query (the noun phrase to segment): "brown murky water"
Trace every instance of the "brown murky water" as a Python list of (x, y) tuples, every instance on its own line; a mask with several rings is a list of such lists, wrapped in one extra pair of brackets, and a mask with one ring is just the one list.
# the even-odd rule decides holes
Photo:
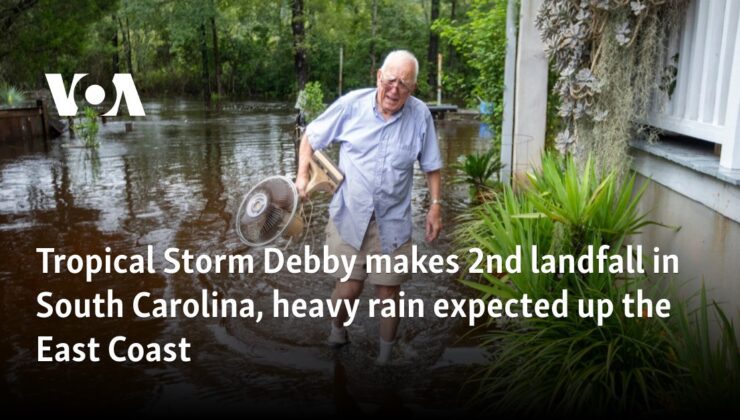
[[(352, 344), (335, 353), (324, 346), (329, 319), (273, 319), (270, 315), (273, 288), (286, 298), (327, 298), (333, 281), (319, 274), (194, 274), (98, 275), (88, 284), (81, 274), (42, 274), (38, 247), (48, 247), (65, 254), (105, 254), (105, 246), (114, 254), (146, 254), (147, 245), (154, 245), (156, 259), (165, 248), (175, 247), (198, 254), (254, 254), (257, 268), (263, 251), (249, 249), (238, 240), (233, 228), (233, 218), (242, 195), (261, 178), (280, 173), (294, 178), (293, 111), (286, 103), (231, 103), (218, 113), (208, 113), (197, 101), (147, 102), (147, 118), (135, 120), (133, 132), (125, 133), (123, 122), (109, 122), (100, 131), (101, 147), (95, 151), (81, 148), (65, 134), (61, 139), (10, 142), (0, 146), (0, 245), (4, 250), (0, 270), (0, 297), (2, 304), (3, 393), (12, 408), (44, 411), (165, 412), (210, 409), (221, 411), (249, 409), (370, 413), (385, 409), (434, 413), (462, 410), (460, 391), (474, 366), (444, 361), (445, 350), (455, 346), (463, 330), (459, 320), (443, 320), (431, 316), (402, 320), (393, 368), (373, 367), (378, 338), (377, 319), (367, 319), (365, 304), (350, 329)], [(204, 288), (234, 299), (251, 298), (267, 314), (260, 323), (237, 318), (185, 318), (141, 320), (126, 310), (123, 319), (39, 319), (36, 298), (41, 291), (51, 291), (55, 297), (90, 298), (109, 289), (127, 304), (140, 291), (151, 291), (152, 297), (181, 298), (199, 297)], [(139, 343), (174, 342), (185, 336), (192, 343), (190, 363), (115, 363), (108, 360), (106, 342), (119, 334)], [(101, 362), (37, 363), (37, 336), (52, 335), (55, 342), (85, 342), (93, 336), (101, 343)], [(458, 121), (438, 124), (442, 154), (448, 165), (464, 154), (487, 147), (487, 140), (478, 138), (479, 123)], [(421, 298), (428, 302), (438, 298), (470, 295), (449, 276), (418, 275), (404, 287), (407, 298)], [(451, 246), (446, 235), (432, 245), (423, 242), (425, 190), (423, 177), (417, 170), (414, 198), (415, 241), (422, 252), (446, 254)], [(322, 246), (327, 215), (327, 198), (318, 197), (307, 209), (311, 217), (305, 244)], [(464, 186), (450, 184), (451, 171), (446, 169), (444, 187), (446, 233), (467, 197)], [(374, 296), (368, 287), (362, 298)], [(299, 250), (294, 243), (285, 252)]]

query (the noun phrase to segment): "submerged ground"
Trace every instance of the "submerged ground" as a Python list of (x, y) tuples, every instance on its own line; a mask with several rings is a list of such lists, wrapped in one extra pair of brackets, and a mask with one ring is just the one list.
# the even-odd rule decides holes
[[(372, 363), (377, 347), (377, 320), (367, 318), (364, 304), (350, 330), (352, 344), (335, 353), (324, 346), (329, 319), (265, 318), (259, 323), (237, 318), (159, 318), (142, 320), (127, 312), (121, 319), (39, 319), (37, 297), (43, 290), (68, 299), (88, 298), (111, 289), (116, 296), (129, 301), (139, 292), (148, 291), (154, 299), (200, 298), (203, 288), (232, 299), (251, 299), (259, 306), (271, 306), (275, 288), (283, 298), (327, 299), (333, 280), (319, 274), (162, 274), (99, 274), (89, 284), (80, 274), (41, 274), (41, 257), (35, 248), (54, 248), (58, 254), (104, 254), (107, 246), (115, 254), (145, 254), (152, 245), (159, 265), (162, 250), (173, 247), (199, 254), (251, 254), (259, 265), (264, 251), (243, 246), (234, 231), (233, 219), (241, 197), (256, 181), (274, 174), (295, 175), (292, 108), (284, 103), (227, 103), (220, 112), (208, 112), (197, 101), (146, 102), (147, 117), (134, 120), (132, 131), (126, 132), (123, 120), (102, 125), (99, 150), (84, 149), (66, 134), (56, 140), (19, 140), (0, 145), (0, 246), (5, 250), (0, 267), (0, 296), (2, 307), (3, 394), (8, 396), (10, 409), (137, 411), (153, 413), (202, 409), (225, 411), (244, 409), (372, 413), (384, 410), (438, 413), (464, 410), (465, 385), (481, 357), (460, 341), (465, 322), (426, 316), (402, 321), (393, 367), (378, 369)], [(176, 342), (184, 336), (192, 343), (190, 363), (36, 362), (38, 336), (53, 336), (55, 341), (77, 342), (96, 337), (103, 343), (121, 334), (136, 342)], [(490, 140), (480, 137), (480, 124), (474, 121), (450, 121), (437, 124), (444, 161), (445, 234), (432, 246), (423, 242), (424, 206), (428, 203), (423, 176), (417, 172), (413, 199), (416, 242), (423, 253), (450, 253), (449, 233), (467, 198), (466, 186), (450, 184), (453, 172), (449, 167), (461, 155), (486, 148)], [(470, 296), (450, 275), (418, 275), (403, 288), (407, 298), (433, 299)], [(288, 253), (301, 251), (303, 245), (322, 246), (327, 214), (327, 197), (317, 197), (305, 210), (309, 232), (300, 243), (278, 243)], [(373, 296), (368, 288), (363, 298)]]

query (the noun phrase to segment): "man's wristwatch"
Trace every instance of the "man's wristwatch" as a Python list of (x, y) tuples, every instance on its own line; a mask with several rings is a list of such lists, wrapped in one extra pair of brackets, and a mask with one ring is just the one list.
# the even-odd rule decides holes
[(433, 204), (437, 204), (441, 205), (442, 204), (442, 200), (440, 199), (434, 198), (436, 199), (432, 199), (430, 204), (433, 205)]

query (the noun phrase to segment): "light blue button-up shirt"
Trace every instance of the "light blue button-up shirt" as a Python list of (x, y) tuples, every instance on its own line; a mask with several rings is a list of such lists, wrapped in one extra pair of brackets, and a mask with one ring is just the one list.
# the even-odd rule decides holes
[(330, 205), (330, 215), (344, 241), (359, 251), (371, 217), (375, 213), (381, 241), (382, 252), (388, 254), (410, 239), (412, 226), (411, 201), (414, 162), (418, 160), (421, 168), (426, 173), (442, 168), (442, 163), (432, 116), (425, 103), (414, 97), (409, 97), (403, 107), (386, 122), (376, 105), (376, 88), (370, 88), (351, 92), (340, 98), (306, 128), (306, 133), (313, 149), (320, 150), (335, 142), (340, 143), (339, 166), (345, 177), (335, 194)]

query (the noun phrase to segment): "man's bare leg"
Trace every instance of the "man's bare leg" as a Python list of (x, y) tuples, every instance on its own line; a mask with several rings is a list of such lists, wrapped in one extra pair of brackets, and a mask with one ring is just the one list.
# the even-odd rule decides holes
[[(347, 300), (352, 302), (359, 297), (363, 289), (364, 282), (359, 280), (350, 279), (345, 282), (336, 281), (335, 287), (331, 296), (332, 302), (336, 305), (339, 300)], [(342, 345), (348, 343), (347, 333), (343, 323), (349, 318), (345, 305), (341, 305), (336, 317), (332, 321), (332, 330), (329, 339), (329, 344), (337, 347)]]
[[(393, 317), (381, 317), (379, 321), (380, 337), (380, 345), (379, 354), (376, 363), (380, 365), (386, 364), (390, 358), (392, 348), (395, 343), (397, 329), (399, 324), (400, 320), (397, 316)], [(388, 299), (394, 300), (397, 309), (399, 297), (400, 286), (386, 286), (376, 285), (376, 296), (382, 301)]]
[[(336, 305), (337, 301), (341, 299), (352, 302), (359, 297), (362, 292), (364, 286), (364, 282), (360, 280), (350, 279), (345, 282), (341, 282), (337, 280), (331, 296), (332, 302)], [(337, 327), (343, 327), (343, 323), (349, 318), (345, 305), (341, 305), (337, 317), (333, 319), (333, 324)]]
[[(379, 322), (380, 324), (380, 337), (387, 342), (392, 342), (395, 340), (396, 334), (400, 319), (397, 317), (381, 317)], [(398, 303), (400, 286), (384, 286), (376, 285), (376, 297), (382, 301), (388, 299), (394, 300), (396, 306)]]

